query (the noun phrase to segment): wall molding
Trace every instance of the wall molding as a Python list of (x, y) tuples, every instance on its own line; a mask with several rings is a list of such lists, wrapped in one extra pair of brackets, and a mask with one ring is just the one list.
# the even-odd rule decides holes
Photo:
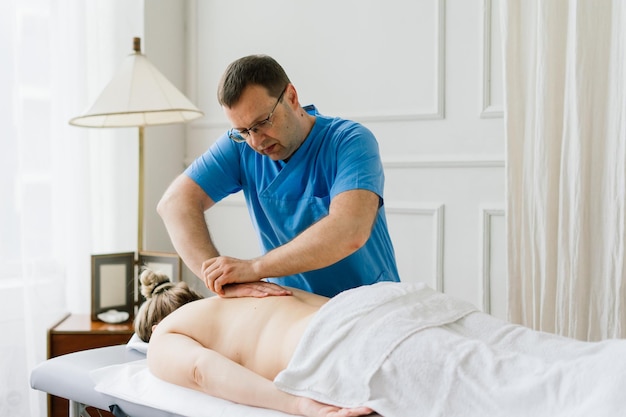
[[(437, 169), (446, 168), (450, 169), (457, 168), (505, 168), (505, 160), (501, 157), (484, 157), (480, 156), (458, 157), (445, 157), (437, 156), (427, 157), (422, 156), (411, 158), (384, 158), (382, 162), (384, 169)], [(185, 168), (191, 164), (197, 158), (193, 157), (184, 159)]]
[[(369, 114), (357, 113), (351, 114), (347, 113), (340, 116), (343, 118), (356, 121), (362, 123), (373, 123), (396, 122), (427, 120), (439, 120), (445, 118), (445, 76), (446, 70), (445, 65), (446, 23), (446, 7), (445, 0), (434, 0), (437, 4), (437, 14), (436, 18), (437, 24), (436, 33), (437, 45), (435, 57), (436, 87), (436, 93), (434, 107), (433, 111), (429, 112), (410, 111), (402, 112)], [(207, 120), (201, 119), (188, 125), (191, 130), (214, 129), (226, 130), (230, 128), (228, 121), (222, 120)], [(189, 14), (193, 13), (197, 7), (196, 0), (192, 0), (189, 9)], [(191, 62), (196, 62), (197, 50), (193, 49), (191, 53)], [(197, 74), (189, 74), (191, 80), (197, 80)], [(197, 65), (192, 71), (197, 72)], [(198, 29), (192, 28), (196, 33)], [(196, 18), (191, 18), (194, 23)]]
[[(187, 49), (186, 47), (187, 56), (186, 89), (185, 87), (186, 95), (193, 103), (197, 103), (198, 89), (198, 43), (197, 0), (188, 0), (186, 10), (186, 21), (187, 29), (185, 34), (187, 43)], [(190, 126), (193, 124), (187, 124)]]
[(502, 106), (496, 106), (491, 103), (492, 89), (492, 75), (491, 70), (492, 50), (493, 46), (492, 39), (492, 0), (483, 0), (483, 74), (482, 87), (483, 91), (482, 96), (482, 109), (480, 115), (481, 118), (501, 118), (505, 115)]
[(492, 219), (495, 217), (504, 217), (505, 213), (505, 210), (501, 208), (481, 208), (482, 243), (481, 248), (482, 253), (480, 270), (481, 272), (482, 294), (482, 308), (485, 313), (491, 314), (491, 293), (492, 283), (491, 268), (492, 226)]
[(432, 156), (422, 156), (410, 158), (384, 158), (382, 162), (384, 169), (413, 169), (436, 168), (505, 168), (505, 163), (504, 157), (496, 156), (492, 157), (476, 156), (459, 157), (455, 156), (444, 156), (434, 155)]
[(445, 66), (446, 62), (445, 60), (446, 28), (445, 24), (446, 20), (446, 8), (445, 0), (437, 0), (437, 42), (436, 58), (437, 90), (435, 108), (434, 112), (426, 113), (412, 112), (401, 113), (370, 115), (358, 114), (350, 115), (346, 115), (345, 118), (357, 121), (361, 123), (372, 123), (397, 122), (427, 120), (439, 120), (445, 118), (445, 74), (446, 70)]
[(433, 261), (435, 284), (437, 290), (443, 292), (444, 288), (444, 213), (445, 204), (437, 203), (430, 205), (403, 203), (386, 201), (385, 206), (386, 216), (397, 214), (406, 214), (418, 216), (429, 216), (433, 218), (432, 235), (432, 240), (435, 246)]

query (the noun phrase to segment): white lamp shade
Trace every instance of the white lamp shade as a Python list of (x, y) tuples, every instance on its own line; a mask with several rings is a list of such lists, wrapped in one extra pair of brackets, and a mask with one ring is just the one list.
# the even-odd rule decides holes
[(186, 122), (203, 116), (203, 112), (194, 105), (171, 83), (167, 80), (147, 58), (138, 51), (129, 55), (124, 61), (117, 73), (102, 92), (93, 105), (83, 114), (70, 120), (69, 123), (76, 126), (93, 127), (120, 127), (143, 126)]

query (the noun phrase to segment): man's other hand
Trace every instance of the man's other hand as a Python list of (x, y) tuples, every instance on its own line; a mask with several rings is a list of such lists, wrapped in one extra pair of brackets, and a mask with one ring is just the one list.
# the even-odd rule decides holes
[(223, 298), (254, 297), (261, 298), (269, 296), (287, 296), (292, 295), (292, 292), (286, 288), (276, 284), (262, 281), (258, 281), (256, 282), (229, 284), (223, 287), (223, 294), (218, 294)]

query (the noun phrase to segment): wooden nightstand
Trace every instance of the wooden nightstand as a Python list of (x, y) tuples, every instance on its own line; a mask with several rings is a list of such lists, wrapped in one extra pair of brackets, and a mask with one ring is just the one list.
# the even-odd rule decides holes
[[(70, 314), (48, 330), (48, 358), (84, 350), (127, 343), (134, 332), (132, 320), (118, 324), (110, 324), (98, 321), (92, 321), (89, 314), (81, 315)], [(69, 413), (69, 401), (59, 397), (48, 395), (48, 408), (50, 417), (67, 417)], [(102, 412), (103, 416), (114, 416), (107, 412)]]

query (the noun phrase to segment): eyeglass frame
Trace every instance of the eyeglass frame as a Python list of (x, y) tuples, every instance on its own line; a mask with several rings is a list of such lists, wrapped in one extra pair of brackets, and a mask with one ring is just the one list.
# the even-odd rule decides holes
[(269, 114), (267, 118), (264, 119), (253, 124), (251, 127), (241, 130), (235, 128), (231, 128), (228, 132), (228, 137), (235, 142), (240, 143), (246, 142), (249, 137), (251, 133), (257, 133), (258, 130), (265, 127), (266, 125), (273, 126), (271, 119), (278, 105), (281, 101), (287, 89), (288, 85), (287, 84), (279, 96), (275, 104)]

